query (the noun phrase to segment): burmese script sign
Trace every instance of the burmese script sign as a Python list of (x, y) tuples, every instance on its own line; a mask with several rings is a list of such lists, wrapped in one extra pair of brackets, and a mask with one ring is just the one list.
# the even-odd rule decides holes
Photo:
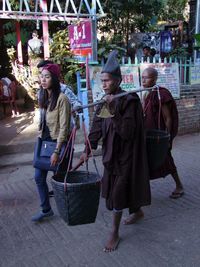
[(92, 55), (92, 39), (91, 26), (91, 22), (88, 20), (85, 21), (82, 21), (77, 24), (68, 26), (69, 35), (70, 45), (71, 50), (75, 56), (76, 56), (81, 59), (86, 57), (87, 55), (90, 59)]
[(178, 63), (159, 63), (153, 64), (143, 63), (145, 64), (140, 64), (140, 72), (142, 75), (143, 70), (148, 67), (152, 67), (156, 69), (158, 72), (158, 77), (157, 84), (168, 89), (171, 93), (174, 98), (180, 98), (180, 91), (179, 72)]
[[(138, 89), (140, 87), (139, 82), (139, 76), (138, 67), (134, 66), (122, 66), (121, 69), (122, 76), (122, 80), (121, 85), (120, 85), (122, 89), (127, 91), (134, 90)], [(92, 90), (93, 100), (95, 102), (101, 99), (104, 94), (101, 81), (101, 73), (102, 67), (98, 66), (90, 66), (90, 81)]]
[(190, 69), (190, 83), (191, 85), (196, 84), (200, 84), (200, 65), (194, 65), (196, 66), (191, 66)]

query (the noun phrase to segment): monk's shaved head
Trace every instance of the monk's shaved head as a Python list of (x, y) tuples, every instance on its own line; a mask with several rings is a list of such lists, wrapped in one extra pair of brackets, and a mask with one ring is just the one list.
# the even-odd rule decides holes
[(158, 73), (156, 69), (149, 67), (145, 69), (142, 74), (141, 80), (142, 82), (142, 86), (145, 88), (149, 88), (154, 86), (155, 84), (156, 86), (157, 76), (158, 78)]
[(157, 79), (158, 75), (158, 74), (157, 70), (151, 67), (149, 67), (145, 69), (144, 72), (148, 73), (148, 75)]

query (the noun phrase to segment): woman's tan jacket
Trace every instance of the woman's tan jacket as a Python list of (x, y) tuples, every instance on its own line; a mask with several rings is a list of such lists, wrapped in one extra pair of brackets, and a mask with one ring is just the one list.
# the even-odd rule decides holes
[(66, 142), (70, 131), (70, 126), (71, 110), (71, 106), (67, 97), (62, 93), (61, 92), (58, 98), (56, 106), (53, 111), (49, 111), (49, 106), (46, 113), (46, 123), (49, 129), (51, 138), (54, 140), (56, 139), (58, 144), (59, 143)]

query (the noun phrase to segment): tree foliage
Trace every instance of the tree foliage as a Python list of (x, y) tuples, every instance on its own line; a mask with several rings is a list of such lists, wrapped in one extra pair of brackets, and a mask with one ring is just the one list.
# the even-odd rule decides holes
[(146, 31), (151, 23), (151, 19), (156, 16), (158, 16), (158, 14), (163, 7), (163, 0), (123, 0), (125, 1), (117, 0), (108, 0), (103, 4), (102, 2), (103, 8), (105, 13), (107, 13), (107, 17), (100, 22), (99, 25), (100, 28), (103, 32), (112, 33), (115, 35), (121, 34), (122, 38), (127, 38), (130, 33), (139, 31), (142, 32)]
[(106, 39), (110, 39), (114, 43), (120, 44), (122, 42), (128, 44), (128, 40), (131, 33), (136, 32), (144, 32), (151, 31), (153, 28), (155, 31), (155, 26), (158, 20), (164, 20), (169, 22), (184, 19), (184, 15), (183, 15), (185, 7), (188, 1), (186, 0), (123, 0), (125, 1), (117, 0), (106, 0), (102, 5), (105, 13), (107, 13), (107, 15), (103, 20), (99, 21), (98, 26), (101, 32), (105, 33)]
[(76, 72), (78, 71), (82, 71), (82, 67), (73, 57), (73, 55), (70, 49), (69, 37), (68, 36), (68, 30), (66, 29), (62, 29), (64, 30), (60, 30), (53, 34), (52, 42), (50, 46), (51, 60), (56, 63), (60, 65), (61, 69), (62, 76), (65, 82), (70, 85), (74, 88), (76, 88)]
[(162, 11), (159, 16), (160, 19), (165, 21), (172, 22), (180, 20), (185, 20), (185, 15), (184, 11), (186, 6), (188, 2), (188, 0), (164, 0), (164, 7)]

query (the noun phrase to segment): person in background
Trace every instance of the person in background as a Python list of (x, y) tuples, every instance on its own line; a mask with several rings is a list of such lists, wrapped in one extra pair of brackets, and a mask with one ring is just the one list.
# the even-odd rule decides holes
[(153, 58), (156, 54), (156, 49), (155, 48), (151, 48), (151, 55)]
[[(8, 75), (5, 77), (1, 78), (2, 88), (1, 92), (0, 93), (0, 100), (1, 98), (2, 102), (6, 102), (10, 104), (12, 113), (12, 118), (14, 117), (18, 117), (19, 115), (19, 111), (16, 102), (17, 86), (17, 82), (14, 76), (12, 75)], [(4, 109), (4, 115), (6, 111), (5, 109), (7, 108), (4, 106), (3, 105)]]
[(28, 58), (28, 65), (30, 66), (30, 70), (32, 74), (33, 78), (37, 76), (37, 65), (41, 60), (41, 59), (43, 56), (43, 44), (41, 40), (39, 38), (37, 30), (34, 30), (32, 34), (32, 39), (28, 40), (27, 46)]
[(37, 37), (39, 37), (38, 34), (37, 30), (34, 30), (32, 34), (32, 40), (31, 38), (28, 42), (28, 55), (29, 57), (33, 56), (35, 57), (39, 57), (42, 51), (42, 41)]
[[(123, 209), (128, 208), (130, 213), (134, 212), (138, 212), (138, 208), (142, 206), (149, 205), (151, 201), (146, 153), (143, 124), (143, 116), (142, 107), (138, 95), (134, 93), (118, 98), (114, 98), (115, 95), (124, 92), (119, 86), (122, 80), (121, 71), (116, 56), (116, 50), (110, 53), (101, 75), (101, 80), (105, 94), (104, 100), (105, 100), (109, 109), (111, 116), (107, 118), (102, 118), (100, 114), (101, 106), (97, 108), (89, 135), (89, 139), (92, 149), (96, 149), (98, 145), (98, 141), (102, 138), (102, 159), (104, 167), (104, 172), (102, 180), (102, 195), (106, 202), (106, 208), (113, 212), (112, 229), (109, 238), (104, 249), (105, 252), (110, 252), (116, 249), (120, 240), (119, 234), (119, 230)], [(90, 149), (86, 148), (80, 158), (80, 162), (86, 161), (90, 153)]]
[[(58, 163), (60, 151), (63, 143), (66, 143), (68, 136), (70, 132), (70, 127), (71, 109), (69, 101), (61, 91), (60, 88), (60, 84), (59, 80), (60, 72), (59, 66), (56, 64), (46, 64), (40, 74), (41, 89), (43, 92), (39, 100), (39, 106), (42, 112), (42, 124), (40, 125), (41, 135), (42, 140), (52, 141), (56, 141), (56, 148), (52, 155), (50, 160), (52, 166)], [(41, 211), (37, 212), (32, 218), (32, 222), (40, 222), (45, 218), (50, 217), (54, 215), (50, 205), (47, 181), (46, 182), (48, 171), (40, 169), (35, 168), (35, 180), (37, 187), (40, 199)]]
[(149, 46), (145, 46), (144, 48), (143, 46), (143, 62), (148, 62), (152, 63), (153, 61), (153, 57), (151, 53), (151, 48)]
[[(162, 177), (166, 177), (167, 175), (171, 175), (175, 183), (175, 190), (171, 193), (170, 198), (175, 199), (182, 197), (184, 193), (183, 185), (178, 174), (177, 169), (172, 156), (171, 152), (174, 138), (177, 134), (178, 130), (178, 113), (177, 109), (176, 104), (170, 92), (165, 88), (156, 86), (157, 76), (158, 78), (158, 72), (153, 68), (149, 67), (144, 70), (142, 74), (142, 86), (145, 88), (156, 87), (145, 95), (143, 107), (144, 107), (144, 120), (145, 128), (149, 130), (154, 129), (158, 129), (159, 111), (159, 101), (158, 94), (160, 95), (161, 103), (161, 108), (160, 129), (166, 131), (170, 134), (170, 140), (168, 153), (166, 159), (160, 168), (156, 170), (149, 170), (150, 174), (150, 179), (156, 179)], [(127, 224), (133, 224), (144, 216), (142, 209), (140, 208), (137, 214), (131, 214), (127, 220)]]

